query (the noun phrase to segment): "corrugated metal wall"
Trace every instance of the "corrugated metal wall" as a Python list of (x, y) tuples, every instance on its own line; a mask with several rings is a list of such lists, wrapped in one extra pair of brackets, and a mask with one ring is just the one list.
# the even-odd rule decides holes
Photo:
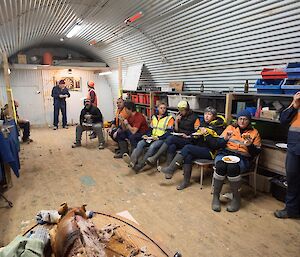
[[(205, 89), (222, 90), (233, 87), (237, 90), (242, 90), (245, 80), (250, 80), (250, 91), (263, 66), (281, 66), (289, 62), (300, 61), (300, 22), (300, 0), (286, 0), (282, 1), (274, 0), (261, 1), (255, 0), (213, 0), (209, 1), (205, 0), (154, 0), (150, 1), (130, 0), (104, 0), (100, 1), (92, 0), (83, 1), (71, 0), (42, 0), (38, 1), (22, 0), (2, 0), (0, 6), (0, 48), (7, 51), (11, 54), (37, 41), (52, 42), (58, 42), (59, 37), (65, 36), (77, 20), (82, 20), (82, 31), (72, 39), (65, 40), (64, 44), (73, 45), (86, 48), (91, 40), (95, 39), (99, 43), (89, 48), (113, 68), (117, 68), (117, 58), (121, 55), (124, 59), (124, 72), (129, 64), (145, 62), (145, 68), (141, 78), (140, 84), (150, 85), (167, 86), (170, 81), (177, 80), (184, 80), (187, 90), (197, 90), (203, 80)], [(123, 21), (139, 11), (143, 11), (143, 17), (130, 26), (125, 26)], [(114, 95), (117, 91), (117, 77), (114, 73), (108, 79), (114, 87)]]

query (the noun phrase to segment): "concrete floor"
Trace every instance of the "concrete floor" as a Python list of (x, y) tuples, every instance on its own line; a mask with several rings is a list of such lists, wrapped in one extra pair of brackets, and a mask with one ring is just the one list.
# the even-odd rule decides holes
[[(198, 183), (194, 181), (191, 187), (180, 192), (176, 190), (176, 186), (182, 177), (182, 172), (178, 172), (172, 181), (166, 181), (161, 174), (152, 170), (136, 175), (128, 168), (123, 161), (113, 159), (113, 154), (109, 149), (97, 150), (95, 140), (77, 149), (71, 149), (71, 144), (74, 139), (75, 128), (71, 126), (69, 130), (32, 129), (33, 144), (27, 145), (22, 145), (21, 156), (22, 167), (20, 179), (13, 178), (13, 186), (5, 195), (15, 204), (12, 209), (0, 208), (0, 246), (5, 245), (34, 222), (35, 214), (42, 209), (56, 209), (63, 202), (68, 202), (70, 206), (78, 206), (84, 203), (88, 204), (88, 209), (116, 214), (127, 209), (147, 232), (155, 238), (160, 240), (173, 252), (178, 250), (182, 252), (184, 257), (207, 256), (222, 257), (245, 256), (300, 257), (300, 221), (292, 220), (278, 220), (273, 217), (273, 210), (284, 207), (282, 203), (267, 195), (260, 194), (255, 199), (247, 186), (243, 187), (244, 194), (241, 211), (234, 213), (227, 213), (224, 205), (221, 213), (211, 212), (210, 177), (204, 179), (204, 189), (200, 190)], [(198, 180), (199, 172), (194, 169), (193, 180)], [(0, 205), (4, 206), (2, 199)]]

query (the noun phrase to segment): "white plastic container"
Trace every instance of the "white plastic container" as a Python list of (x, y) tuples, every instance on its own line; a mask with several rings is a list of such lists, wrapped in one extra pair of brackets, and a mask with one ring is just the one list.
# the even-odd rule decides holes
[(199, 109), (199, 104), (198, 100), (196, 96), (192, 96), (182, 95), (181, 98), (182, 98), (181, 100), (187, 101), (189, 104), (191, 109)]
[(168, 106), (171, 107), (177, 108), (178, 103), (182, 100), (182, 96), (180, 95), (167, 95), (168, 99)]

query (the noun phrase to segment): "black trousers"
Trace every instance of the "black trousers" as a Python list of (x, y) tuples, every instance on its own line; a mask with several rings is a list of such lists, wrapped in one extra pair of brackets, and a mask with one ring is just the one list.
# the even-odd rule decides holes
[(300, 155), (297, 155), (292, 152), (288, 151), (287, 150), (286, 163), (286, 169), (287, 181), (288, 185), (286, 199), (286, 209), (289, 215), (300, 215)]
[(23, 130), (23, 135), (22, 139), (23, 141), (27, 141), (30, 136), (30, 122), (28, 121), (20, 121), (22, 122), (18, 122), (19, 127)]

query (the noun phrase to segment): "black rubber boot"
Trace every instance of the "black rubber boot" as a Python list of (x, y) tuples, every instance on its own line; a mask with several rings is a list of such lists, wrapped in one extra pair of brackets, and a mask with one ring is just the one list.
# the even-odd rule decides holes
[(183, 182), (179, 185), (177, 186), (177, 190), (182, 190), (187, 187), (189, 186), (190, 182), (191, 175), (192, 171), (192, 164), (183, 164), (184, 178)]
[(122, 158), (124, 153), (128, 153), (128, 145), (127, 141), (119, 141), (119, 145), (120, 149), (119, 153), (115, 154), (114, 157), (115, 158), (119, 159)]
[(239, 210), (240, 208), (241, 199), (239, 190), (241, 186), (241, 175), (234, 177), (228, 177), (229, 183), (230, 181), (230, 186), (233, 194), (233, 198), (227, 207), (227, 211), (230, 212), (235, 212)]
[(147, 164), (149, 164), (151, 166), (155, 166), (157, 162), (157, 161), (162, 154), (166, 151), (167, 151), (168, 147), (169, 146), (165, 143), (162, 144), (162, 145), (156, 153), (156, 154), (150, 157), (146, 160)]
[(213, 178), (213, 192), (212, 209), (213, 211), (220, 212), (221, 210), (220, 195), (223, 185), (225, 177), (220, 175), (215, 172), (214, 171)]
[[(178, 152), (174, 158), (173, 158), (171, 162), (167, 167), (163, 167), (159, 166), (158, 169), (160, 171), (164, 173), (166, 179), (171, 179), (174, 173), (178, 167), (179, 166), (182, 164), (183, 160), (183, 156), (179, 153)], [(168, 155), (169, 157), (169, 154)], [(171, 159), (171, 156), (170, 157)]]

